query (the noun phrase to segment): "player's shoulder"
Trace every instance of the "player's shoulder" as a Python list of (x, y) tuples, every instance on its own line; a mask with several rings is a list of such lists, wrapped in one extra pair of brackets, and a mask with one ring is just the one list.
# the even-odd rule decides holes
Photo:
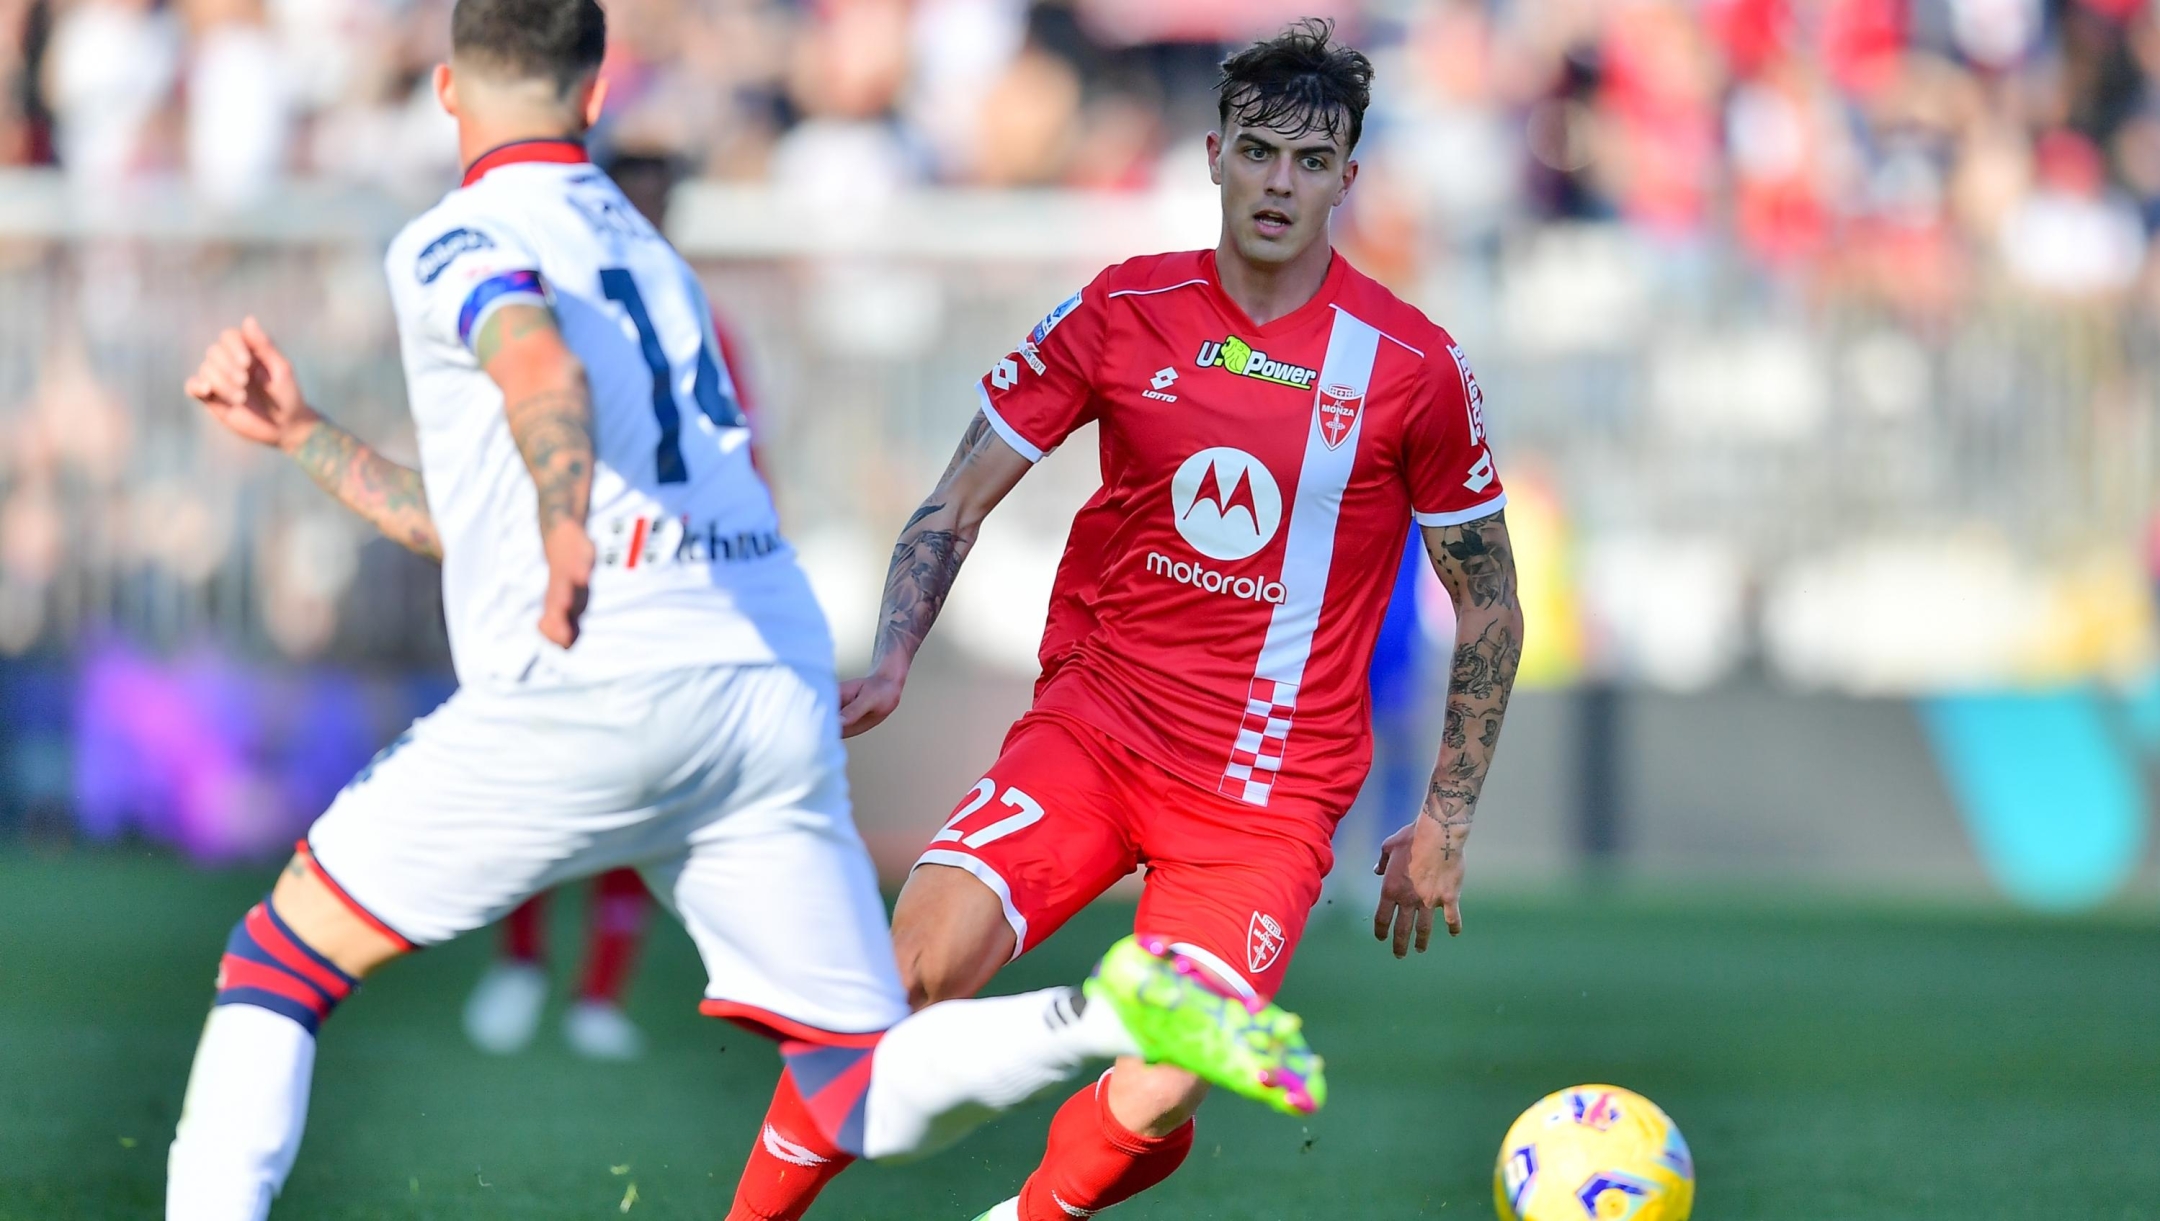
[(1089, 287), (1092, 293), (1106, 301), (1145, 297), (1174, 296), (1176, 290), (1189, 289), (1197, 291), (1207, 283), (1204, 251), (1184, 251), (1139, 256), (1107, 267)]
[(1346, 312), (1373, 327), (1388, 341), (1427, 367), (1453, 367), (1459, 349), (1450, 333), (1421, 310), (1345, 261), (1345, 280), (1337, 296), (1337, 304)]
[(453, 191), (432, 207), (407, 223), (390, 243), (385, 254), (385, 270), (394, 284), (425, 290), (434, 286), (455, 263), (465, 256), (491, 251), (497, 259), (518, 243), (516, 217), (502, 209), (488, 207), (486, 198), (476, 198), (473, 187)]

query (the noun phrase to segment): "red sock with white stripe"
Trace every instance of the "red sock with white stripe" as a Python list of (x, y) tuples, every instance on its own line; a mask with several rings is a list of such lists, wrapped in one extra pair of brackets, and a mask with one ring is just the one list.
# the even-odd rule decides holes
[(1107, 1100), (1106, 1076), (1070, 1097), (1052, 1120), (1043, 1161), (1028, 1179), (1018, 1198), (1019, 1221), (1066, 1221), (1087, 1216), (1128, 1199), (1165, 1180), (1185, 1160), (1194, 1139), (1194, 1124), (1190, 1120), (1166, 1135), (1152, 1138), (1128, 1131), (1110, 1112)]
[(824, 1186), (856, 1159), (830, 1143), (802, 1100), (792, 1073), (784, 1070), (741, 1177), (727, 1221), (791, 1221), (803, 1217)]

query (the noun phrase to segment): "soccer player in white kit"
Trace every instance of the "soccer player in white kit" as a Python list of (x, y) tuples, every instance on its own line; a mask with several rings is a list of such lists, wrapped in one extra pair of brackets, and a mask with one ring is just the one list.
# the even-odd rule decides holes
[(633, 866), (689, 929), (709, 972), (703, 1010), (780, 1039), (788, 1078), (757, 1148), (801, 1163), (927, 1153), (1103, 1057), (1140, 1054), (1188, 1066), (1280, 1108), (1318, 1072), (1290, 1016), (1225, 998), (1168, 947), (1120, 942), (1083, 987), (933, 1006), (908, 1015), (870, 862), (850, 818), (828, 632), (757, 474), (703, 293), (690, 268), (586, 158), (579, 138), (601, 110), (605, 19), (593, 0), (458, 0), (450, 59), (434, 76), (469, 167), (462, 185), (393, 240), (386, 256), (422, 470), (392, 464), (309, 407), (285, 358), (254, 318), (216, 339), (186, 390), (239, 436), (285, 450), (327, 491), (403, 545), (443, 560), (444, 606), (460, 689), (365, 767), (313, 827), (268, 898), (245, 914), (228, 941), (169, 1160), (167, 1217), (188, 1221), (262, 1218), (300, 1145), (319, 1025), (368, 972), (403, 953), (479, 928), (558, 881)]

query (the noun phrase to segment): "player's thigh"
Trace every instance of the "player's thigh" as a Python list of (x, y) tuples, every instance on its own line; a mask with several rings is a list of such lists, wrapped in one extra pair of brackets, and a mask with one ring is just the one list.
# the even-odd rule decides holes
[(1041, 943), (1083, 907), (1137, 866), (1137, 850), (1116, 797), (1117, 786), (1100, 751), (1058, 720), (1027, 717), (1008, 738), (1000, 757), (962, 798), (918, 860), (895, 914), (895, 940), (911, 990), (935, 999), (971, 994), (1002, 963)]
[(708, 972), (704, 1011), (787, 1034), (792, 1026), (823, 1032), (856, 1033), (886, 1029), (906, 1014), (875, 870), (852, 821), (831, 678), (778, 667), (751, 668), (715, 691), (713, 723), (722, 728), (721, 751), (701, 782), (674, 798), (690, 830), (679, 851), (642, 869), (651, 891), (681, 919), (699, 950)]
[(304, 846), (326, 891), (361, 921), (415, 946), (439, 943), (497, 919), (538, 890), (579, 871), (592, 846), (637, 821), (648, 761), (637, 750), (643, 711), (638, 691), (615, 686), (503, 694), (462, 691), (411, 727), (354, 778), (310, 830)]
[(1270, 999), (1278, 990), (1332, 862), (1324, 830), (1274, 819), (1253, 823), (1248, 812), (1232, 812), (1249, 820), (1241, 828), (1234, 817), (1182, 818), (1188, 807), (1173, 806), (1148, 829), (1150, 868), (1135, 919), (1135, 932), (1169, 938), (1172, 944), (1209, 967), (1235, 991)]

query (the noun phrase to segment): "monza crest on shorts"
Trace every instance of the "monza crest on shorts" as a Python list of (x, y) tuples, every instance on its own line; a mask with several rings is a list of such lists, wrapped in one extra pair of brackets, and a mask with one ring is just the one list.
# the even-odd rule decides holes
[(1263, 973), (1272, 965), (1285, 945), (1286, 937), (1282, 926), (1273, 916), (1254, 910), (1249, 924), (1248, 937), (1248, 969), (1253, 974)]
[(1319, 391), (1317, 402), (1317, 424), (1324, 444), (1329, 450), (1337, 449), (1356, 426), (1362, 410), (1364, 394), (1347, 386), (1326, 386)]

